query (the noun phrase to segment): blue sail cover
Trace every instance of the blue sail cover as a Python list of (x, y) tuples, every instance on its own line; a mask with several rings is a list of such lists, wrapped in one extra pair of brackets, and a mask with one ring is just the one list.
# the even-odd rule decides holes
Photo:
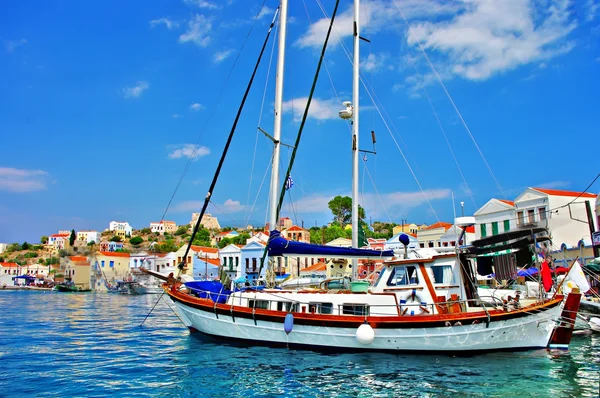
[(273, 230), (270, 234), (268, 245), (268, 252), (269, 256), (296, 256), (326, 258), (346, 258), (369, 259), (390, 258), (394, 256), (393, 250), (384, 250), (360, 249), (341, 247), (328, 246), (298, 242), (287, 240), (281, 236), (279, 231)]

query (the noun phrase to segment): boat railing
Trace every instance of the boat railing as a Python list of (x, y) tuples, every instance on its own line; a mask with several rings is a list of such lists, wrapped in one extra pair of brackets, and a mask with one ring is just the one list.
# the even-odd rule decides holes
[(287, 292), (272, 299), (257, 295), (248, 297), (236, 294), (231, 300), (227, 300), (230, 296), (230, 292), (217, 292), (201, 289), (187, 287), (191, 294), (197, 297), (212, 300), (213, 302), (225, 304), (227, 302), (231, 305), (256, 309), (283, 311), (295, 313), (312, 313), (336, 315), (383, 316), (413, 316), (439, 314), (466, 313), (469, 308), (482, 311), (490, 318), (489, 310), (499, 310), (511, 311), (521, 308), (520, 304), (514, 301), (509, 303), (492, 296), (461, 300), (449, 300), (435, 303), (417, 302), (404, 302), (404, 300), (397, 304), (375, 304), (354, 302), (334, 305), (332, 303), (312, 301), (300, 301), (285, 297)]

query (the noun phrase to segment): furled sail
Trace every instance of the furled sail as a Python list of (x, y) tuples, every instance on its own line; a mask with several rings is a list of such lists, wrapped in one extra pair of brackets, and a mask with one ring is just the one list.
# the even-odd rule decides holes
[(328, 246), (291, 241), (281, 237), (280, 231), (274, 230), (270, 233), (268, 245), (268, 253), (270, 257), (279, 256), (286, 256), (293, 257), (298, 256), (324, 258), (353, 258), (364, 259), (387, 258), (394, 257), (393, 251), (389, 250), (381, 251), (381, 250), (349, 248)]

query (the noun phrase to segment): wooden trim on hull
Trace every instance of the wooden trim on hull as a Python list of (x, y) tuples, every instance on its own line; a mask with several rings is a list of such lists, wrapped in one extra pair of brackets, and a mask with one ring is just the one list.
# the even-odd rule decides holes
[[(293, 312), (295, 325), (322, 326), (344, 328), (357, 328), (366, 321), (375, 329), (435, 328), (440, 327), (454, 326), (457, 322), (464, 326), (473, 324), (504, 321), (529, 316), (535, 311), (545, 311), (560, 305), (562, 297), (540, 304), (509, 312), (498, 310), (488, 311), (489, 315), (484, 311), (469, 313), (437, 314), (433, 315), (375, 316), (334, 315)], [(251, 308), (226, 304), (215, 304), (212, 300), (193, 297), (186, 293), (165, 289), (167, 293), (173, 301), (178, 302), (186, 306), (209, 313), (214, 313), (216, 317), (221, 316), (250, 319), (256, 321), (264, 321), (284, 324), (286, 312)]]

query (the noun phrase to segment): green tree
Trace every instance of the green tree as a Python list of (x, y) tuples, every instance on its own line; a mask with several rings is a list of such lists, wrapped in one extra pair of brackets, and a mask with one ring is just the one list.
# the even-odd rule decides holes
[(151, 229), (146, 227), (147, 228), (144, 228), (140, 230), (140, 234), (144, 235), (151, 234)]
[(174, 235), (176, 235), (177, 236), (186, 234), (188, 230), (188, 226), (181, 225), (183, 226), (179, 226), (177, 230), (175, 231)]
[(31, 246), (32, 245), (28, 244), (25, 240), (21, 246), (21, 250), (29, 250)]
[(19, 243), (15, 242), (7, 246), (8, 247), (4, 250), (8, 253), (12, 252), (19, 251), (21, 250), (21, 246)]
[(25, 258), (34, 258), (38, 257), (38, 254), (35, 252), (29, 252), (24, 255)]
[(60, 263), (60, 259), (56, 257), (50, 257), (45, 260), (45, 265), (51, 265), (58, 264)]
[(69, 239), (69, 242), (70, 246), (73, 246), (75, 242), (76, 238), (76, 234), (74, 229), (72, 229)]
[(232, 239), (227, 237), (225, 237), (218, 242), (218, 246), (219, 248), (223, 248), (227, 246), (232, 243)]
[(67, 250), (61, 249), (58, 253), (60, 257), (66, 257), (68, 254)]
[(237, 236), (231, 239), (231, 243), (238, 245), (245, 245), (248, 238), (249, 240), (250, 236), (248, 233), (244, 232)]
[[(338, 195), (330, 201), (329, 200), (328, 206), (334, 216), (333, 220), (342, 226), (342, 227), (352, 222), (352, 198), (346, 196), (342, 196), (344, 197)], [(359, 219), (361, 220), (365, 218), (365, 212), (363, 208), (359, 205)]]
[(40, 239), (40, 243), (43, 244), (47, 244), (48, 240), (48, 237), (46, 236), (42, 236)]
[(120, 242), (122, 241), (120, 236), (114, 235), (111, 239), (110, 237), (110, 241), (115, 242)]
[(136, 246), (140, 244), (144, 241), (142, 237), (138, 236), (134, 236), (136, 237), (131, 238), (129, 242), (133, 245)]
[(97, 243), (93, 240), (89, 242), (88, 242), (87, 246), (91, 247), (95, 245)]

